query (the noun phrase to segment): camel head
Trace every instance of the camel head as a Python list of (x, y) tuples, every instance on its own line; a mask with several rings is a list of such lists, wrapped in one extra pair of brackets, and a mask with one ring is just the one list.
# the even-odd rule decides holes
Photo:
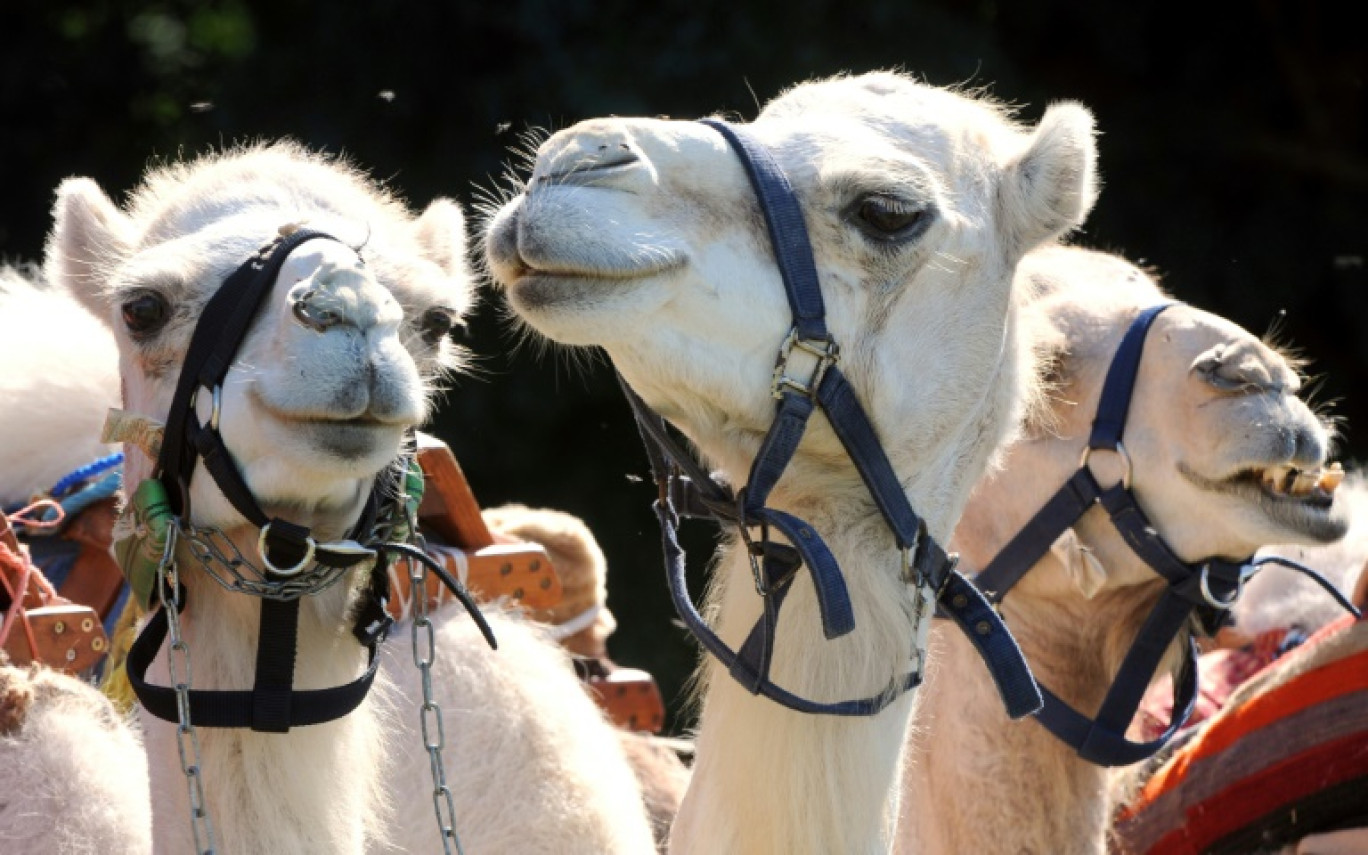
[[(339, 239), (306, 241), (290, 254), (245, 337), (222, 387), (219, 430), (247, 485), (265, 512), (341, 534), (358, 513), (375, 475), (399, 454), (407, 430), (427, 418), (433, 381), (457, 359), (447, 333), (471, 304), (471, 291), (463, 264), (463, 221), (456, 205), (440, 199), (416, 219), (395, 199), (351, 168), (287, 143), (239, 149), (153, 170), (123, 208), (114, 204), (91, 179), (73, 178), (60, 185), (47, 255), (47, 275), (65, 286), (113, 330), (120, 354), (125, 410), (165, 422), (190, 337), (205, 304), (231, 273), (280, 234), (302, 225)], [(242, 522), (200, 465), (189, 492), (192, 523), (227, 530)], [(136, 484), (150, 473), (155, 461), (135, 452), (127, 463), (126, 483)], [(195, 402), (200, 422), (210, 419), (213, 401), (201, 393)]]
[[(1015, 413), (1030, 371), (1010, 330), (1014, 267), (1025, 252), (1079, 224), (1095, 193), (1092, 117), (1077, 104), (1054, 105), (1034, 129), (1021, 128), (986, 102), (882, 72), (800, 85), (770, 103), (748, 128), (775, 156), (797, 193), (812, 242), (830, 329), (842, 349), (841, 365), (878, 428), (898, 472), (925, 474), (920, 498), (949, 499), (945, 516), (926, 503), (932, 530), (947, 531), (956, 505)], [(600, 345), (646, 402), (684, 431), (734, 480), (743, 474), (775, 412), (769, 386), (777, 352), (793, 323), (764, 221), (743, 166), (719, 132), (700, 123), (641, 119), (598, 119), (558, 132), (542, 145), (524, 191), (491, 218), (486, 241), (489, 268), (522, 320), (550, 339), (573, 345)], [(856, 483), (832, 431), (815, 423), (794, 466)]]
[[(1233, 323), (1190, 306), (1176, 305), (1159, 314), (1147, 336), (1123, 437), (1131, 461), (1133, 493), (1158, 532), (1180, 558), (1190, 563), (1213, 557), (1241, 561), (1267, 543), (1319, 544), (1336, 540), (1346, 532), (1348, 518), (1334, 492), (1341, 475), (1330, 463), (1333, 435), (1329, 425), (1300, 396), (1302, 381), (1294, 361)], [(956, 538), (970, 562), (979, 568), (1078, 467), (1113, 353), (1138, 310), (1166, 299), (1150, 276), (1118, 258), (1077, 250), (1055, 249), (1035, 254), (1021, 269), (1041, 283), (1044, 293), (1035, 309), (1046, 317), (1054, 335), (1052, 413), (1008, 452), (1004, 469), (982, 484), (966, 511)], [(1054, 547), (1066, 579), (1037, 571), (1024, 577), (1018, 590), (1043, 592), (1073, 586), (1091, 597), (1101, 590), (1158, 580), (1130, 551), (1097, 507)], [(1093, 453), (1089, 463), (1103, 487), (1115, 483), (1125, 467), (1117, 453)]]

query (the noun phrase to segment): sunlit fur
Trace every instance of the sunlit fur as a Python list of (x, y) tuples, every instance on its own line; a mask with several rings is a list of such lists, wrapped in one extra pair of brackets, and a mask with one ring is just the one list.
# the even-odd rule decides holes
[[(38, 270), (0, 266), (0, 349), (7, 358), (0, 367), (0, 420), (4, 441), (0, 443), (0, 505), (11, 507), (25, 503), (35, 494), (48, 489), (69, 472), (115, 450), (98, 441), (107, 408), (118, 405), (117, 349), (102, 324), (64, 291), (45, 285)], [(50, 392), (54, 386), (65, 391), (57, 395)]]
[[(1027, 289), (1014, 272), (1021, 255), (1078, 225), (1096, 194), (1091, 116), (1077, 104), (1054, 105), (1034, 130), (1012, 123), (998, 107), (889, 73), (802, 84), (769, 104), (750, 128), (775, 154), (796, 188), (813, 241), (831, 329), (842, 348), (842, 367), (869, 412), (908, 495), (937, 538), (947, 538), (972, 486), (1037, 395), (1034, 344), (1018, 316)], [(489, 269), (523, 319), (543, 335), (570, 345), (600, 345), (645, 400), (682, 429), (729, 482), (739, 486), (774, 412), (768, 378), (791, 319), (763, 223), (742, 167), (718, 133), (695, 123), (600, 118), (555, 134), (542, 145), (526, 190), (490, 218), (485, 242)], [(745, 692), (710, 661), (702, 667), (702, 705), (696, 770), (673, 831), (672, 850), (690, 853), (886, 853), (897, 811), (896, 780), (910, 696), (871, 720), (799, 715)], [(803, 696), (830, 701), (878, 692), (907, 667), (912, 634), (909, 596), (893, 539), (830, 428), (819, 415), (769, 503), (809, 521), (823, 535), (846, 573), (858, 628), (833, 642), (823, 638), (811, 585), (800, 576), (784, 607), (772, 674), (779, 684)], [(745, 554), (728, 541), (714, 566), (709, 610), (725, 640), (738, 646), (760, 611)], [(886, 245), (862, 235), (847, 214), (860, 192), (889, 192), (936, 214), (914, 241)], [(601, 158), (630, 150), (641, 156), (635, 164), (577, 177)]]
[[(1269, 513), (1255, 496), (1203, 490), (1181, 472), (1185, 469), (1216, 483), (1248, 467), (1290, 463), (1313, 470), (1326, 459), (1331, 442), (1328, 428), (1299, 397), (1295, 367), (1240, 327), (1191, 307), (1172, 307), (1158, 317), (1148, 335), (1123, 440), (1133, 461), (1136, 498), (1167, 541), (1188, 562), (1215, 555), (1242, 559), (1264, 543), (1287, 540), (1318, 544), (1342, 529), (1335, 508), (1300, 529)], [(933, 669), (911, 729), (897, 851), (909, 853), (1012, 852), (1103, 853), (1112, 806), (1106, 794), (1107, 770), (1088, 764), (1033, 720), (1008, 721), (987, 671), (959, 630), (941, 623), (933, 633)], [(1151, 277), (1119, 258), (1085, 250), (1052, 248), (1031, 254), (1020, 266), (1020, 274), (1036, 279), (1040, 296), (1025, 311), (1037, 317), (1055, 367), (1048, 415), (1027, 427), (1023, 438), (1008, 449), (1002, 469), (979, 482), (951, 541), (968, 573), (978, 572), (1076, 470), (1112, 355), (1136, 312), (1165, 298)], [(1038, 679), (1067, 702), (1092, 715), (1165, 583), (1129, 550), (1099, 508), (1061, 537), (1006, 598), (1002, 610)], [(1244, 358), (1220, 368), (1226, 379), (1263, 383), (1237, 390), (1213, 385), (1194, 367), (1217, 346)], [(1104, 486), (1120, 477), (1116, 455), (1098, 451), (1094, 470)], [(1283, 437), (1304, 436), (1295, 451), (1284, 447)], [(1285, 571), (1269, 569), (1264, 575), (1283, 579)]]
[(84, 682), (43, 667), (15, 668), (0, 654), (0, 849), (11, 855), (102, 855), (115, 852), (141, 855), (151, 850), (152, 821), (147, 782), (147, 763), (138, 734), (102, 694)]

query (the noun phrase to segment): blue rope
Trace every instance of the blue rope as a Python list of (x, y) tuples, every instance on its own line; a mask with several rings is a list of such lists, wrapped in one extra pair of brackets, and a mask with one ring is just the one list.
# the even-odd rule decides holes
[(58, 499), (78, 485), (87, 480), (114, 467), (121, 465), (124, 459), (123, 451), (119, 451), (79, 467), (59, 480), (48, 493), (52, 498)]

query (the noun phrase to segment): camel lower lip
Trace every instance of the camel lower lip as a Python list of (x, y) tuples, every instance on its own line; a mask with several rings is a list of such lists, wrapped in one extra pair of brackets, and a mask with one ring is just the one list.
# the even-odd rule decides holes
[(1337, 507), (1333, 495), (1316, 495), (1294, 496), (1273, 492), (1259, 482), (1257, 476), (1247, 471), (1219, 480), (1204, 477), (1185, 467), (1180, 467), (1181, 472), (1191, 481), (1203, 489), (1236, 497), (1258, 508), (1261, 513), (1282, 527), (1323, 542), (1333, 541), (1343, 536), (1347, 529), (1348, 522), (1341, 505)]
[(553, 271), (530, 268), (507, 285), (508, 294), (518, 308), (530, 311), (557, 306), (586, 306), (604, 297), (621, 293), (637, 281), (667, 272), (679, 265), (640, 269), (633, 271)]

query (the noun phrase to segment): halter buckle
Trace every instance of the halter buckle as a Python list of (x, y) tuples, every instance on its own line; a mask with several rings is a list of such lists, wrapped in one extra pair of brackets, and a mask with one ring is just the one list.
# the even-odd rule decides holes
[(280, 568), (273, 564), (269, 557), (267, 546), (268, 534), (272, 524), (268, 522), (261, 530), (258, 540), (258, 551), (266, 570), (271, 574), (282, 577), (288, 577), (296, 575), (304, 570), (314, 557), (317, 546), (316, 541), (310, 536), (305, 538), (305, 553), (299, 562), (289, 568)]
[[(802, 338), (796, 326), (790, 330), (780, 349), (773, 372), (771, 389), (774, 399), (781, 399), (785, 389), (791, 389), (815, 401), (818, 389), (827, 371), (839, 360), (839, 347), (833, 338), (815, 339)], [(813, 356), (817, 360), (806, 382), (796, 379), (788, 375), (788, 362), (795, 348)]]
[[(1117, 440), (1113, 449), (1099, 449), (1115, 451), (1120, 457), (1124, 465), (1124, 469), (1121, 481), (1123, 488), (1129, 490), (1132, 482), (1133, 465), (1132, 460), (1121, 441)], [(1090, 446), (1085, 446), (1080, 458), (1079, 469), (1086, 468), (1091, 454), (1095, 449)]]

